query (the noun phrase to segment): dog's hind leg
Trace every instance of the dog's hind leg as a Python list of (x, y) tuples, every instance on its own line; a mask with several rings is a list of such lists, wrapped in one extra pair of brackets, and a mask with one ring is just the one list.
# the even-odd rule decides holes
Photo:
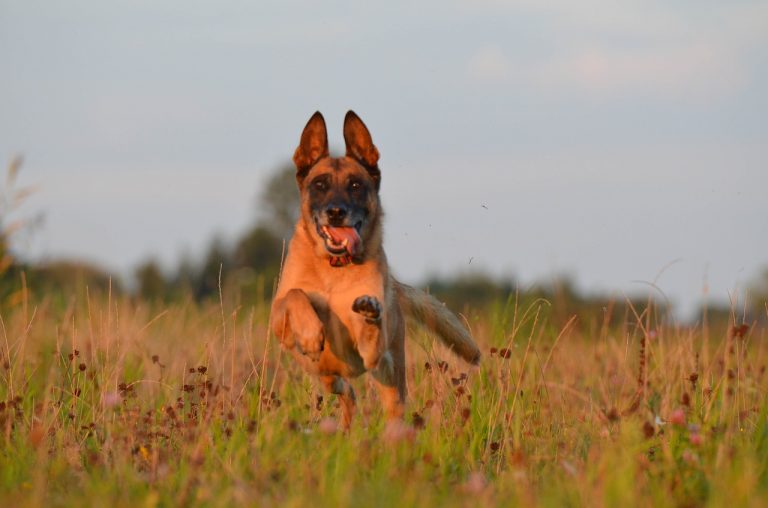
[(405, 365), (404, 349), (401, 339), (399, 347), (392, 347), (382, 355), (377, 368), (371, 372), (378, 390), (387, 420), (399, 420), (403, 417), (406, 394)]
[(383, 354), (378, 368), (371, 372), (378, 390), (383, 407), (386, 420), (382, 436), (387, 441), (395, 442), (405, 439), (412, 439), (415, 433), (413, 427), (404, 421), (406, 391), (404, 357), (398, 351), (389, 350)]
[(402, 420), (406, 396), (406, 372), (404, 335), (405, 337), (405, 323), (399, 307), (395, 305), (390, 307), (387, 315), (388, 321), (387, 326), (388, 338), (385, 351), (382, 356), (378, 366), (372, 373), (379, 392), (387, 419), (391, 423)]
[(374, 378), (384, 409), (387, 420), (398, 420), (402, 418), (404, 413), (404, 405), (405, 399), (403, 391), (399, 387), (391, 385), (380, 380), (374, 370)]
[(356, 408), (356, 399), (354, 391), (350, 383), (340, 376), (327, 375), (319, 377), (327, 391), (338, 396), (341, 404), (342, 414), (341, 425), (344, 430), (348, 430), (351, 424)]

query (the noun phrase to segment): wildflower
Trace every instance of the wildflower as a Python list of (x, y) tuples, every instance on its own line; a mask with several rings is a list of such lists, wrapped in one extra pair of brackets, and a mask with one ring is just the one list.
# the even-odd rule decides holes
[(655, 433), (655, 431), (654, 427), (650, 422), (646, 421), (644, 423), (642, 428), (644, 437), (647, 439), (649, 439), (653, 437)]
[(686, 416), (684, 410), (681, 408), (677, 408), (671, 413), (669, 420), (672, 424), (677, 426), (681, 426), (685, 425), (686, 421)]
[(474, 494), (476, 495), (482, 493), (486, 488), (488, 484), (487, 480), (482, 472), (477, 471), (470, 473), (470, 474), (465, 482), (461, 487), (462, 491), (467, 494)]
[(102, 403), (105, 408), (111, 408), (116, 406), (120, 404), (122, 400), (122, 398), (119, 392), (107, 392), (102, 395)]
[(318, 428), (321, 433), (326, 434), (332, 434), (336, 433), (338, 429), (338, 425), (335, 419), (328, 417), (322, 419), (319, 423)]
[(732, 330), (733, 334), (734, 337), (739, 338), (744, 338), (750, 328), (750, 326), (746, 324), (740, 324), (742, 325), (734, 326)]
[(383, 440), (391, 444), (406, 440), (410, 442), (415, 438), (415, 429), (404, 422), (398, 420), (394, 420), (386, 423), (385, 429), (382, 435)]

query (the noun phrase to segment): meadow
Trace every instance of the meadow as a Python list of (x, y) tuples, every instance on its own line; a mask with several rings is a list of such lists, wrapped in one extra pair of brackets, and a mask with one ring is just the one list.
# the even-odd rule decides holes
[(243, 306), (232, 300), (162, 304), (135, 298), (83, 291), (62, 302), (40, 295), (23, 295), (1, 312), (0, 330), (0, 506), (495, 506), (768, 506), (768, 392), (766, 329), (740, 321), (736, 311), (729, 327), (679, 326), (651, 301), (618, 315), (609, 307), (592, 319), (554, 319), (552, 302), (511, 297), (465, 315), (484, 356), (479, 367), (466, 366), (421, 329), (409, 330), (407, 427), (386, 432), (376, 393), (365, 376), (355, 381), (360, 412), (348, 434), (337, 430), (338, 403), (297, 367), (268, 332), (269, 301)]

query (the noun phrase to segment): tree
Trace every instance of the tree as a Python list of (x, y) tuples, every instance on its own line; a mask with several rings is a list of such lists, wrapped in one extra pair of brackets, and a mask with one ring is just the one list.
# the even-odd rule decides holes
[(239, 288), (245, 293), (253, 293), (255, 284), (265, 289), (258, 294), (260, 298), (270, 296), (272, 284), (279, 272), (284, 240), (290, 237), (298, 216), (299, 200), (293, 165), (284, 165), (268, 176), (258, 200), (258, 211), (256, 223), (236, 239), (233, 245), (218, 238), (212, 240), (202, 260), (194, 262), (188, 257), (182, 258), (173, 277), (165, 277), (154, 261), (148, 261), (138, 267), (135, 272), (138, 295), (148, 299), (176, 299), (190, 293), (197, 301), (218, 297), (220, 279), (223, 293), (228, 289)]
[(148, 260), (138, 267), (135, 272), (135, 276), (138, 284), (138, 294), (143, 298), (149, 300), (158, 300), (166, 298), (167, 288), (167, 284), (160, 268), (155, 260)]
[(219, 290), (219, 278), (221, 274), (222, 281), (232, 267), (231, 256), (230, 252), (226, 247), (220, 238), (214, 238), (210, 246), (206, 256), (194, 282), (194, 294), (196, 299), (201, 300), (210, 296), (217, 295)]
[(754, 314), (754, 318), (758, 319), (764, 323), (768, 321), (768, 268), (764, 268), (761, 274), (752, 282), (750, 290), (751, 302), (751, 306)]
[(256, 226), (240, 238), (235, 247), (233, 255), (234, 264), (238, 267), (247, 267), (259, 272), (279, 266), (281, 260), (282, 244), (282, 239), (278, 238), (273, 232), (262, 226)]
[(289, 239), (299, 215), (300, 197), (297, 187), (294, 166), (291, 164), (282, 166), (269, 177), (264, 188), (259, 197), (258, 208), (260, 223), (267, 228), (279, 238)]

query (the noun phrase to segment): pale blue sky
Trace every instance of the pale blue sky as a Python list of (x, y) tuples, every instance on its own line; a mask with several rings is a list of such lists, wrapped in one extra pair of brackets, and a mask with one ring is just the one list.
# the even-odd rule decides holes
[(290, 157), (306, 119), (318, 108), (327, 117), (332, 145), (341, 146), (341, 119), (351, 107), (366, 121), (381, 152), (388, 254), (397, 274), (414, 283), (435, 272), (448, 274), (477, 267), (516, 276), (525, 284), (563, 272), (572, 273), (583, 290), (637, 290), (671, 260), (681, 259), (659, 279), (659, 286), (685, 309), (700, 299), (705, 276), (713, 296), (724, 300), (768, 263), (768, 5), (764, 2), (620, 2), (605, 0), (383, 2), (376, 6), (357, 2), (34, 1), (0, 0), (0, 156), (5, 162), (16, 152), (27, 156), (22, 181), (42, 186), (23, 211), (45, 211), (46, 224), (21, 251), (38, 257), (81, 256), (126, 273), (151, 254), (172, 265), (182, 252), (200, 253), (216, 231), (231, 239), (255, 218), (255, 199), (266, 174)]

